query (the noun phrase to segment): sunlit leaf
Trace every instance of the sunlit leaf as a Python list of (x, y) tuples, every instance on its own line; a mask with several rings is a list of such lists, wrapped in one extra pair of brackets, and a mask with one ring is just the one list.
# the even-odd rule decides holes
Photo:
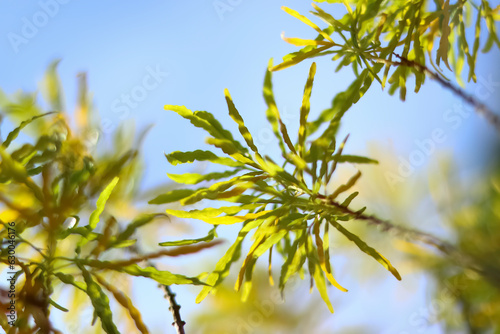
[(191, 152), (182, 152), (178, 151), (170, 153), (165, 155), (168, 161), (173, 165), (185, 163), (191, 163), (195, 161), (209, 161), (215, 163), (232, 167), (242, 166), (243, 164), (230, 158), (220, 157), (209, 151), (196, 150)]
[(77, 262), (77, 264), (81, 271), (86, 284), (87, 284), (86, 292), (90, 299), (94, 308), (96, 315), (100, 318), (103, 330), (109, 334), (119, 334), (118, 330), (112, 319), (112, 312), (109, 305), (109, 299), (96, 282), (92, 279), (91, 275), (83, 265)]
[(89, 221), (89, 225), (88, 225), (91, 230), (94, 230), (99, 222), (100, 216), (102, 212), (103, 212), (107, 201), (111, 195), (112, 192), (119, 180), (119, 177), (115, 177), (102, 192), (99, 197), (97, 201), (96, 208), (92, 213), (90, 216)]
[(328, 220), (328, 222), (338, 230), (351, 241), (357, 245), (360, 250), (372, 257), (380, 263), (389, 271), (399, 280), (401, 280), (401, 276), (398, 272), (386, 258), (376, 251), (376, 250), (369, 246), (357, 236), (346, 229), (340, 224), (334, 220)]
[(208, 242), (213, 240), (217, 235), (216, 230), (217, 226), (214, 226), (209, 232), (207, 236), (201, 238), (195, 239), (189, 239), (174, 241), (162, 242), (158, 244), (161, 246), (180, 246), (194, 244), (201, 242)]

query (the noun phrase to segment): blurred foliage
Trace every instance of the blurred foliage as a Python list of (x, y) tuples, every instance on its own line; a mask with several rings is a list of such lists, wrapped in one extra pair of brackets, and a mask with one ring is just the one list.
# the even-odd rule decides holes
[[(168, 214), (178, 217), (198, 219), (214, 225), (214, 229), (221, 225), (244, 223), (235, 242), (217, 264), (215, 269), (207, 278), (206, 285), (197, 297), (198, 303), (228, 275), (230, 267), (240, 256), (242, 244), (246, 236), (252, 231), (254, 241), (241, 267), (235, 286), (237, 290), (243, 289), (242, 299), (246, 300), (251, 290), (253, 271), (257, 260), (267, 252), (270, 264), (274, 250), (284, 258), (278, 285), (282, 290), (290, 277), (298, 273), (304, 279), (305, 264), (311, 278), (311, 288), (315, 285), (332, 313), (333, 309), (327, 294), (327, 281), (341, 291), (348, 291), (335, 280), (330, 263), (329, 237), (331, 228), (351, 241), (363, 252), (375, 259), (400, 280), (400, 275), (386, 258), (349, 230), (345, 223), (360, 217), (364, 209), (352, 210), (349, 205), (359, 193), (347, 193), (360, 177), (362, 172), (355, 173), (345, 184), (337, 185), (332, 192), (327, 190), (338, 164), (349, 163), (355, 164), (378, 163), (366, 157), (342, 154), (348, 137), (338, 144), (335, 137), (340, 124), (341, 113), (336, 117), (322, 136), (311, 138), (307, 122), (310, 106), (310, 99), (316, 67), (313, 62), (304, 90), (303, 101), (300, 110), (300, 125), (296, 145), (292, 144), (286, 126), (281, 120), (272, 89), (272, 75), (270, 71), (266, 72), (263, 92), (268, 108), (266, 114), (278, 140), (281, 151), (281, 162), (277, 161), (268, 156), (261, 155), (226, 89), (225, 94), (230, 116), (237, 123), (239, 131), (248, 148), (244, 146), (207, 111), (193, 112), (185, 107), (166, 105), (165, 109), (174, 111), (191, 122), (194, 126), (204, 129), (211, 136), (205, 141), (223, 151), (228, 157), (221, 157), (210, 151), (173, 152), (165, 156), (172, 165), (197, 161), (208, 161), (229, 167), (227, 171), (202, 175), (189, 173), (183, 174), (168, 174), (173, 181), (190, 185), (209, 180), (231, 179), (195, 189), (177, 189), (161, 195), (150, 201), (151, 205), (178, 202), (183, 205), (190, 205), (205, 200), (228, 202), (236, 205), (210, 207), (200, 210), (167, 210)], [(271, 284), (273, 279), (270, 267), (269, 273)]]
[(254, 334), (258, 333), (265, 334), (305, 333), (309, 332), (318, 333), (331, 333), (331, 330), (326, 328), (324, 321), (328, 314), (316, 297), (305, 300), (303, 291), (298, 280), (291, 280), (286, 289), (286, 302), (282, 297), (279, 289), (270, 286), (264, 278), (266, 273), (256, 269), (256, 276), (254, 280), (254, 288), (245, 303), (241, 303), (234, 289), (227, 284), (222, 284), (217, 290), (217, 294), (208, 300), (201, 311), (193, 316), (192, 321), (196, 323), (196, 330), (193, 330), (193, 334), (208, 334), (212, 333), (225, 334), (237, 333)]
[[(119, 333), (113, 320), (108, 293), (126, 310), (126, 315), (141, 333), (149, 333), (140, 314), (124, 291), (128, 289), (127, 276), (148, 277), (163, 285), (180, 284), (204, 284), (196, 278), (158, 270), (154, 266), (142, 267), (139, 263), (165, 256), (175, 256), (192, 253), (215, 244), (210, 242), (200, 246), (185, 246), (138, 255), (142, 243), (132, 238), (136, 231), (155, 221), (165, 220), (166, 216), (136, 207), (137, 190), (142, 170), (142, 163), (137, 149), (144, 134), (132, 145), (133, 136), (117, 131), (112, 147), (107, 151), (99, 143), (99, 131), (87, 89), (85, 74), (80, 74), (78, 98), (75, 114), (76, 126), (71, 127), (65, 110), (62, 91), (56, 71), (57, 61), (50, 65), (44, 79), (42, 89), (49, 112), (44, 112), (35, 93), (17, 93), (11, 99), (1, 92), (0, 105), (3, 115), (19, 125), (9, 132), (0, 147), (0, 234), (2, 242), (0, 246), (0, 262), (7, 265), (7, 272), (14, 272), (15, 294), (5, 290), (0, 291), (1, 308), (6, 309), (12, 299), (16, 301), (17, 318), (14, 327), (4, 313), (0, 312), (0, 326), (8, 333), (60, 333), (50, 322), (50, 312), (71, 311), (74, 315), (87, 304), (78, 294), (85, 293), (94, 310), (94, 319), (82, 319), (87, 327), (99, 318), (105, 333)], [(62, 285), (73, 290), (72, 306), (60, 306), (56, 301), (63, 291)]]
[(479, 179), (462, 180), (450, 162), (441, 164), (440, 171), (431, 172), (431, 192), (439, 208), (441, 219), (450, 232), (451, 236), (460, 251), (474, 259), (474, 262), (484, 268), (480, 272), (463, 267), (426, 249), (410, 244), (405, 244), (403, 248), (417, 267), (433, 276), (436, 283), (432, 318), (415, 320), (426, 326), (428, 321), (444, 321), (448, 332), (453, 332), (461, 330), (470, 333), (500, 333), (500, 327), (500, 177), (499, 160), (493, 162)]

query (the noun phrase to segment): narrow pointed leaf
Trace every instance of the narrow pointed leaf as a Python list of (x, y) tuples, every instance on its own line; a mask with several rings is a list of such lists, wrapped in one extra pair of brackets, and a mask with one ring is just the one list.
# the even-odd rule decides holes
[(151, 204), (164, 204), (169, 203), (176, 202), (187, 197), (191, 195), (195, 192), (195, 190), (187, 189), (177, 189), (168, 192), (164, 194), (158, 196), (154, 199), (149, 201), (148, 203)]
[(175, 241), (171, 241), (159, 243), (160, 246), (179, 246), (195, 244), (201, 242), (208, 242), (213, 240), (217, 235), (216, 230), (216, 226), (209, 231), (207, 236), (201, 238), (195, 239), (188, 239)]
[(240, 171), (239, 169), (235, 169), (235, 170), (223, 172), (216, 172), (205, 174), (190, 173), (178, 174), (167, 174), (169, 178), (178, 183), (185, 184), (197, 184), (201, 182), (206, 181), (217, 180), (229, 177), (234, 175)]
[(77, 265), (80, 269), (83, 277), (87, 286), (86, 292), (90, 299), (94, 308), (95, 314), (100, 318), (103, 330), (109, 334), (120, 334), (116, 326), (113, 321), (112, 316), (112, 312), (109, 305), (109, 299), (96, 282), (92, 278), (90, 273), (86, 269), (83, 265), (78, 262), (77, 261)]
[(37, 115), (28, 120), (24, 121), (16, 128), (9, 133), (6, 139), (1, 145), (5, 148), (9, 147), (9, 146), (14, 139), (16, 139), (22, 129), (29, 124), (34, 121), (45, 116), (52, 115), (50, 114), (54, 114), (57, 112), (48, 112), (48, 113)]
[(100, 214), (104, 211), (105, 205), (111, 194), (113, 190), (117, 184), (119, 180), (119, 177), (115, 177), (102, 192), (99, 197), (97, 201), (96, 208), (91, 214), (89, 220), (89, 229), (94, 230), (99, 222), (100, 216)]
[(287, 13), (292, 16), (298, 19), (304, 23), (311, 27), (327, 40), (331, 42), (333, 42), (333, 41), (329, 35), (323, 31), (315, 24), (306, 17), (302, 15), (296, 11), (284, 6), (280, 7)]
[(229, 110), (229, 114), (233, 120), (237, 123), (239, 131), (245, 140), (247, 144), (254, 152), (258, 153), (258, 150), (253, 141), (253, 139), (242, 118), (235, 106), (229, 92), (226, 88), (224, 91), (227, 105)]
[(372, 257), (380, 263), (389, 271), (399, 280), (401, 280), (401, 277), (397, 270), (393, 267), (389, 260), (387, 259), (374, 249), (368, 245), (357, 236), (346, 229), (342, 225), (337, 222), (333, 220), (329, 220), (329, 223), (342, 233), (345, 237), (356, 244), (360, 250)]
[(195, 161), (209, 161), (213, 163), (224, 165), (232, 167), (236, 167), (243, 166), (243, 164), (230, 158), (220, 157), (209, 151), (196, 150), (191, 152), (182, 152), (178, 151), (170, 153), (165, 155), (168, 161), (174, 166), (180, 164), (187, 163), (191, 163)]
[(306, 150), (305, 147), (305, 141), (307, 136), (306, 132), (307, 126), (307, 121), (310, 110), (310, 100), (316, 68), (316, 63), (313, 62), (310, 68), (309, 74), (304, 90), (302, 103), (300, 111), (300, 125), (298, 133), (298, 144), (297, 149), (298, 153), (301, 158), (305, 157)]

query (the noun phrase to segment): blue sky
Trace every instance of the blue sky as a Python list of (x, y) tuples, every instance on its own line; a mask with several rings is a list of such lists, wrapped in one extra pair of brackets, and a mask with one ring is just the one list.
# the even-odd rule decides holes
[[(191, 128), (190, 124), (173, 113), (163, 110), (164, 104), (178, 104), (211, 112), (232, 130), (237, 130), (227, 115), (223, 89), (227, 87), (252, 133), (260, 135), (263, 152), (276, 153), (274, 141), (268, 142), (265, 135), (265, 107), (262, 95), (262, 84), (269, 57), (276, 63), (295, 48), (280, 39), (281, 32), (294, 37), (316, 37), (313, 30), (280, 10), (282, 4), (305, 14), (311, 9), (308, 1), (226, 1), (122, 1), (118, 3), (109, 1), (46, 0), (42, 1), (0, 1), (0, 88), (10, 94), (19, 89), (34, 91), (48, 64), (57, 57), (62, 59), (59, 68), (70, 111), (76, 94), (76, 74), (81, 71), (87, 72), (95, 106), (108, 127), (114, 128), (122, 121), (135, 121), (138, 128), (155, 125), (143, 144), (147, 165), (143, 188), (167, 181), (166, 172), (180, 172), (168, 164), (162, 152), (197, 149), (204, 140), (205, 133)], [(446, 139), (435, 148), (439, 151), (451, 152), (465, 171), (474, 170), (484, 154), (483, 145), (496, 137), (493, 131), (482, 118), (474, 114), (458, 123), (444, 121), (445, 113), (459, 101), (436, 84), (428, 81), (417, 95), (409, 91), (406, 103), (402, 103), (397, 96), (390, 96), (375, 85), (346, 116), (342, 128), (342, 134), (351, 133), (347, 150), (351, 153), (364, 154), (368, 143), (377, 142), (387, 149), (393, 147), (398, 155), (406, 160), (418, 147), (417, 142), (431, 138), (434, 130), (441, 128)], [(290, 117), (290, 133), (296, 132), (302, 92), (310, 62), (304, 63), (274, 74), (274, 86), (279, 108)], [(318, 113), (329, 105), (334, 95), (346, 88), (353, 78), (350, 68), (335, 74), (333, 63), (327, 58), (319, 60), (312, 101), (312, 113)], [(499, 71), (493, 65), (498, 63), (499, 52), (495, 50), (488, 55), (480, 55), (477, 73), (487, 80), (490, 74), (494, 82), (500, 82)], [(498, 93), (490, 92), (484, 102), (498, 108)], [(196, 309), (190, 296), (184, 299), (187, 310)], [(436, 156), (430, 155), (425, 157), (421, 168), (425, 168)], [(230, 10), (218, 12), (215, 6), (223, 2)], [(418, 306), (426, 295), (420, 294), (412, 304)], [(123, 96), (132, 95), (137, 97), (127, 104)], [(466, 88), (473, 94), (476, 88), (471, 84)], [(151, 319), (155, 319), (154, 308), (150, 308)], [(333, 11), (341, 7), (329, 6)], [(400, 333), (389, 329), (386, 333)], [(398, 166), (389, 166), (393, 172)], [(182, 287), (181, 291), (193, 291)]]

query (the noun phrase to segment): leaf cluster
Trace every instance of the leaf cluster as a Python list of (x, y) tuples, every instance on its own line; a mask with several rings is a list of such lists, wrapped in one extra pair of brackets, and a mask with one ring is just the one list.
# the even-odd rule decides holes
[[(258, 259), (268, 252), (270, 281), (273, 282), (271, 271), (271, 262), (273, 251), (279, 253), (283, 258), (278, 287), (283, 288), (292, 275), (300, 274), (303, 279), (306, 266), (311, 278), (311, 287), (315, 284), (328, 307), (333, 312), (327, 293), (327, 282), (342, 291), (348, 291), (335, 280), (330, 262), (329, 234), (331, 230), (343, 235), (365, 253), (377, 260), (399, 280), (401, 276), (388, 260), (347, 228), (346, 223), (357, 218), (365, 210), (351, 210), (349, 206), (358, 193), (349, 191), (360, 177), (362, 172), (357, 172), (344, 184), (338, 185), (330, 192), (332, 177), (339, 163), (378, 163), (370, 158), (343, 153), (347, 138), (338, 144), (336, 136), (343, 113), (339, 111), (323, 133), (317, 137), (313, 134), (322, 120), (309, 123), (310, 100), (316, 68), (313, 62), (306, 82), (300, 112), (300, 126), (295, 144), (293, 144), (275, 102), (272, 85), (272, 71), (266, 71), (263, 93), (267, 106), (266, 115), (279, 144), (281, 154), (280, 161), (261, 154), (227, 90), (225, 96), (230, 116), (237, 125), (244, 143), (234, 138), (231, 132), (223, 127), (210, 112), (202, 111), (192, 111), (183, 106), (166, 105), (165, 109), (172, 110), (209, 134), (206, 142), (223, 152), (223, 156), (207, 151), (173, 152), (165, 156), (172, 165), (201, 161), (207, 161), (227, 167), (225, 171), (203, 175), (189, 173), (183, 174), (168, 174), (172, 180), (188, 185), (196, 185), (204, 181), (217, 181), (208, 185), (174, 190), (161, 195), (150, 201), (151, 205), (178, 202), (185, 207), (207, 199), (216, 206), (189, 211), (168, 209), (167, 213), (176, 217), (198, 219), (214, 226), (243, 223), (236, 240), (217, 264), (197, 298), (198, 303), (228, 275), (231, 265), (239, 259), (244, 239), (252, 232), (253, 242), (241, 266), (235, 286), (236, 290), (242, 290), (242, 300), (246, 299), (251, 290), (253, 272)], [(215, 201), (233, 204), (228, 206), (218, 206)], [(351, 96), (346, 98), (352, 102), (356, 98)]]
[[(312, 14), (325, 23), (327, 27), (323, 29), (308, 18), (293, 10), (282, 6), (284, 11), (313, 28), (318, 34), (315, 39), (283, 38), (287, 42), (303, 48), (284, 57), (282, 63), (272, 67), (273, 71), (284, 69), (310, 58), (333, 55), (332, 60), (338, 63), (336, 71), (347, 66), (351, 66), (356, 78), (351, 85), (357, 85), (364, 94), (375, 79), (383, 88), (389, 83), (389, 94), (393, 94), (399, 89), (400, 100), (405, 100), (409, 75), (415, 76), (415, 92), (418, 92), (425, 79), (425, 73), (421, 70), (429, 63), (440, 76), (447, 80), (439, 66), (444, 63), (448, 70), (455, 72), (456, 79), (463, 86), (462, 71), (466, 63), (469, 70), (467, 78), (476, 82), (475, 67), (480, 46), (481, 26), (486, 25), (489, 34), (481, 50), (485, 54), (495, 45), (500, 48), (500, 44), (495, 23), (499, 18), (500, 7), (492, 8), (488, 1), (482, 0), (477, 4), (472, 1), (459, 0), (451, 4), (449, 0), (428, 1), (424, 0), (405, 1), (379, 0), (372, 1), (364, 0), (324, 0), (319, 2), (333, 3), (338, 13), (338, 7), (343, 5), (345, 14), (340, 17), (327, 12), (314, 3)], [(420, 66), (408, 66), (412, 63), (401, 63), (395, 55), (410, 60)], [(475, 37), (470, 44), (470, 34)]]

